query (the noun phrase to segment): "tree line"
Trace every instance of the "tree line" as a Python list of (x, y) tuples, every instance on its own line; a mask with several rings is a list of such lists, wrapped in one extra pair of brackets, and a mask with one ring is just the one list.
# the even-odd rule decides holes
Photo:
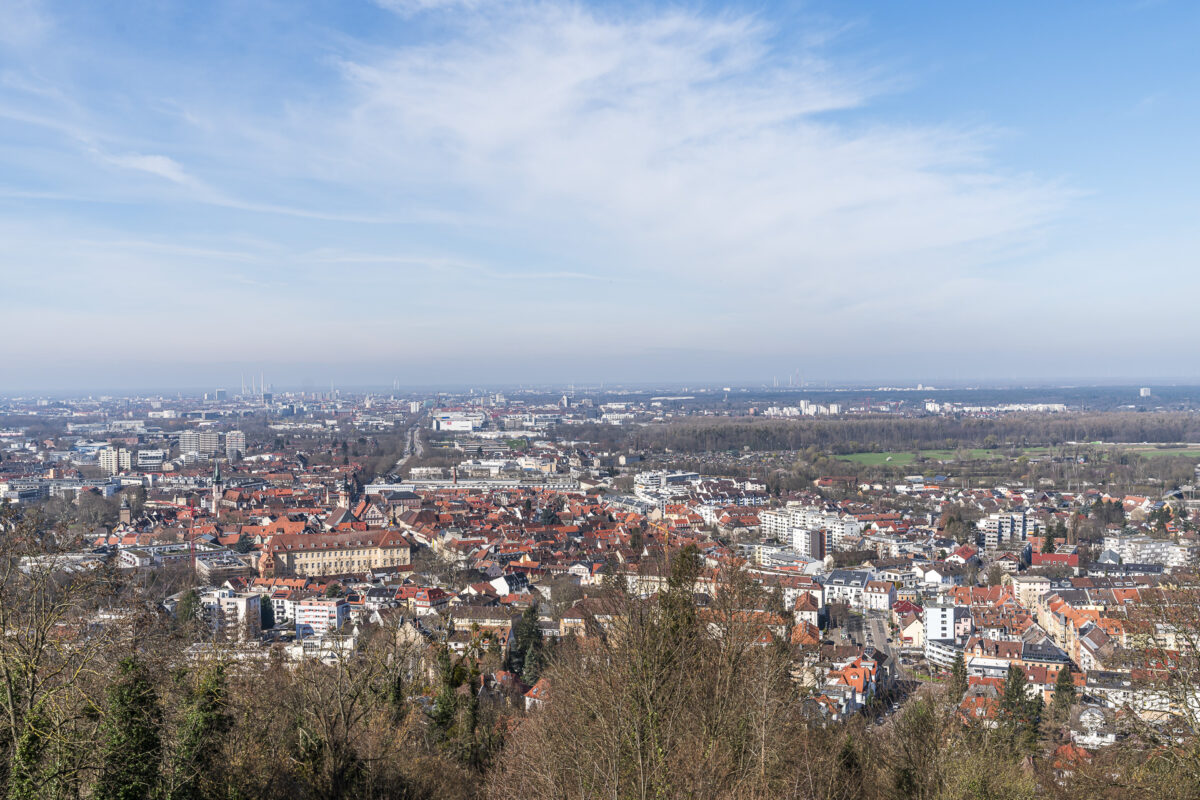
[(1079, 412), (1056, 414), (1015, 413), (989, 418), (940, 416), (901, 418), (877, 416), (783, 420), (760, 418), (712, 418), (690, 419), (643, 427), (627, 435), (639, 445), (655, 451), (695, 452), (733, 450), (771, 451), (800, 450), (813, 446), (832, 453), (877, 452), (970, 448), (996, 448), (1004, 446), (1059, 446), (1069, 442), (1130, 442), (1171, 443), (1200, 441), (1200, 416), (1188, 413)]

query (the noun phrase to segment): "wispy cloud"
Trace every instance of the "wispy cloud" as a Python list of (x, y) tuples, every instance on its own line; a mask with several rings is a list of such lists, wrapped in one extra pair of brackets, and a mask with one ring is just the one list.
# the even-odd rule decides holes
[[(366, 330), (355, 300), (395, 296), (408, 306), (439, 309), (454, 297), (457, 346), (501, 353), (538, 328), (562, 330), (550, 345), (570, 353), (604, 326), (614, 347), (635, 350), (650, 337), (661, 347), (719, 348), (748, 329), (770, 341), (801, 341), (859, 315), (844, 337), (862, 346), (886, 332), (886, 309), (901, 304), (915, 316), (943, 313), (963, 325), (1000, 304), (993, 263), (1028, 250), (1074, 195), (1053, 181), (1008, 169), (991, 158), (992, 131), (982, 127), (904, 122), (876, 111), (877, 100), (897, 86), (896, 76), (836, 58), (837, 26), (783, 31), (769, 13), (505, 0), (377, 0), (416, 32), (428, 23), (434, 35), (365, 40), (311, 26), (290, 33), (299, 58), (258, 81), (246, 80), (216, 52), (189, 52), (148, 61), (131, 45), (93, 82), (86, 78), (91, 52), (65, 52), (80, 64), (45, 77), (33, 67), (0, 75), (0, 121), (16, 143), (0, 140), (0, 167), (8, 165), (0, 197), (29, 198), (0, 248), (9, 265), (38, 263), (75, 280), (78, 261), (113, 270), (132, 263), (154, 288), (140, 298), (177, 294), (197, 308), (217, 291), (193, 292), (197, 264), (210, 262), (257, 303), (254, 312), (221, 317), (228, 342), (270, 331), (261, 347), (284, 355), (296, 347), (276, 332), (290, 330), (297, 303), (320, 308), (297, 334), (312, 349), (349, 327)], [(72, 212), (87, 230), (69, 263), (39, 254), (39, 243), (59, 239)], [(85, 279), (77, 301), (118, 299), (117, 282)], [(500, 331), (487, 313), (499, 303), (518, 310)], [(387, 323), (364, 340), (382, 356)], [(664, 303), (682, 311), (668, 327), (659, 322)], [(67, 322), (61, 347), (70, 348), (81, 333)], [(75, 198), (89, 199), (87, 211), (62, 210)], [(288, 292), (289, 303), (271, 302), (271, 292)], [(267, 243), (242, 248), (238, 237)]]
[(494, 268), (484, 263), (449, 258), (417, 255), (398, 255), (359, 253), (339, 253), (319, 252), (314, 254), (296, 256), (300, 260), (326, 264), (383, 266), (392, 265), (434, 271), (457, 271), (500, 280), (519, 280), (542, 281), (555, 280), (610, 281), (614, 279), (612, 275), (600, 275), (568, 270), (504, 270)]
[(343, 135), (366, 162), (391, 174), (435, 174), (476, 201), (479, 221), (518, 229), (561, 247), (574, 240), (603, 241), (606, 253), (631, 257), (643, 268), (700, 278), (735, 269), (745, 276), (810, 275), (823, 269), (911, 257), (954, 246), (1021, 235), (1059, 210), (1069, 195), (1052, 184), (991, 168), (982, 156), (986, 132), (949, 128), (839, 122), (837, 112), (865, 109), (877, 89), (871, 77), (841, 70), (812, 51), (782, 53), (772, 45), (773, 27), (755, 16), (707, 15), (681, 11), (614, 19), (574, 6), (520, 5), (483, 27), (466, 22), (450, 40), (343, 66), (358, 96)]
[(0, 46), (21, 49), (38, 44), (52, 27), (52, 21), (39, 0), (0, 0)]
[(458, 12), (476, 10), (482, 7), (501, 5), (502, 0), (374, 0), (381, 7), (407, 17), (425, 12), (453, 11)]
[(114, 165), (147, 173), (160, 177), (177, 184), (193, 188), (205, 188), (195, 178), (188, 174), (179, 163), (168, 157), (160, 155), (134, 155), (106, 156), (107, 160)]

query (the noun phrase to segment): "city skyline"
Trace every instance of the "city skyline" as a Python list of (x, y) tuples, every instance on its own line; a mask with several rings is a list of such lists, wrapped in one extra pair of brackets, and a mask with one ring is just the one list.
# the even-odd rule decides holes
[(1197, 371), (1169, 345), (1200, 331), (1176, 300), (1194, 287), (1197, 166), (1186, 145), (1197, 118), (1193, 41), (1200, 13), (1187, 3), (1112, 3), (1079, 8), (896, 8), (888, 4), (655, 5), (395, 0), (380, 3), (128, 4), (102, 10), (23, 0), (0, 5), (0, 270), (7, 291), (0, 332), (12, 345), (0, 376), (4, 390), (203, 386), (263, 367), (282, 385), (366, 384), (398, 373), (410, 384), (585, 381), (769, 381), (783, 362), (825, 381), (1195, 380)]

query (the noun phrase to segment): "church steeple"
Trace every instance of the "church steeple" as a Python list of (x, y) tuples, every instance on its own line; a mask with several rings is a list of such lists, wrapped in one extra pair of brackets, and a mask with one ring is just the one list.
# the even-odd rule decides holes
[(219, 504), (221, 493), (222, 480), (220, 468), (220, 462), (214, 457), (214, 467), (212, 480), (211, 501), (211, 506), (210, 511), (214, 517), (218, 516)]

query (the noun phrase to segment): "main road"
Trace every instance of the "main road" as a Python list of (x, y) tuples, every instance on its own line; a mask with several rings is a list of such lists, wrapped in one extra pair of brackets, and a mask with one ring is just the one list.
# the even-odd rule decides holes
[(389, 480), (395, 480), (404, 465), (412, 458), (420, 458), (423, 454), (423, 443), (420, 436), (420, 425), (423, 413), (411, 420), (406, 431), (405, 445), (401, 457), (388, 475)]

